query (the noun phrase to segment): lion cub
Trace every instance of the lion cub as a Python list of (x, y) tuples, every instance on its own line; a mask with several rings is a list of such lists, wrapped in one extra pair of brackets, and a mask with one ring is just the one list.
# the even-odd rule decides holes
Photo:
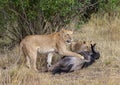
[(71, 43), (70, 48), (72, 52), (80, 53), (82, 51), (90, 51), (91, 49), (91, 44), (95, 44), (94, 43), (93, 41), (76, 41), (75, 43), (75, 41)]
[(44, 54), (48, 54), (47, 63), (48, 63), (47, 65), (48, 69), (51, 65), (51, 64), (53, 53), (57, 53), (64, 56), (72, 56), (81, 57), (79, 58), (84, 59), (84, 57), (74, 52), (70, 51), (67, 50), (66, 44), (68, 44), (72, 42), (72, 36), (73, 32), (69, 30), (61, 29), (63, 30), (58, 31), (60, 32), (55, 32), (51, 34), (45, 35), (31, 35), (26, 37), (21, 41), (20, 45), (20, 49), (22, 50), (26, 57), (27, 63), (27, 65), (30, 69), (32, 65), (32, 68), (36, 71), (37, 71), (36, 64), (37, 54), (38, 52)]

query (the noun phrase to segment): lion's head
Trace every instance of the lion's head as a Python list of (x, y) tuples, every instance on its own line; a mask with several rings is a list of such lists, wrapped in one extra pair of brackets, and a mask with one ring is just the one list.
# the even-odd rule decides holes
[(94, 44), (93, 41), (76, 41), (78, 42), (74, 42), (70, 45), (72, 46), (70, 47), (73, 52), (81, 53), (79, 52), (83, 51), (91, 51), (91, 44)]
[(73, 31), (62, 29), (60, 32), (63, 39), (66, 43), (70, 44), (73, 40), (72, 35), (73, 35)]

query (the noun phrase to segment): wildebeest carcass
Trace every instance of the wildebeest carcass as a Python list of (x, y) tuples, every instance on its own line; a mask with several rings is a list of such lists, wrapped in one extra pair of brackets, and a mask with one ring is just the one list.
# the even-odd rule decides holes
[(63, 72), (67, 72), (65, 73), (70, 72), (77, 70), (87, 67), (95, 62), (95, 60), (99, 59), (100, 55), (100, 53), (95, 50), (95, 48), (96, 44), (91, 44), (91, 51), (83, 51), (79, 53), (81, 55), (85, 57), (85, 59), (82, 59), (78, 57), (66, 56), (65, 56), (52, 67), (54, 68), (50, 71), (52, 71), (52, 74), (60, 73)]

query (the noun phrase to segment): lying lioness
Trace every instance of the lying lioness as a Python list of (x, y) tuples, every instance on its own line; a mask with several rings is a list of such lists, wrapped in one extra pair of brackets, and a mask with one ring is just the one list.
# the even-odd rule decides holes
[(79, 54), (83, 56), (84, 56), (84, 58), (86, 59), (82, 60), (78, 57), (66, 56), (68, 57), (65, 56), (53, 66), (52, 71), (53, 74), (64, 72), (70, 72), (81, 69), (85, 67), (87, 67), (93, 63), (94, 63), (96, 59), (99, 59), (100, 55), (100, 53), (95, 51), (95, 45), (97, 44), (93, 44), (93, 46), (91, 43), (91, 52), (90, 50), (88, 51), (81, 51)]

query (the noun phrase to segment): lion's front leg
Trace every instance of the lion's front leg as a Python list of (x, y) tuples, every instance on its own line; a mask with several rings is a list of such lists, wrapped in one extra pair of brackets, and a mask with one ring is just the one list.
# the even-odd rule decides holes
[(52, 59), (53, 55), (53, 53), (49, 53), (47, 57), (47, 68), (50, 68), (51, 66)]
[(80, 54), (67, 50), (66, 45), (64, 43), (63, 46), (60, 42), (61, 45), (57, 45), (59, 46), (58, 52), (60, 52), (58, 53), (64, 56), (69, 56), (78, 57), (82, 59), (84, 59), (84, 56), (81, 56)]
[(64, 51), (62, 55), (67, 56), (80, 57), (78, 58), (84, 59), (84, 56), (81, 56), (81, 55), (71, 51)]

